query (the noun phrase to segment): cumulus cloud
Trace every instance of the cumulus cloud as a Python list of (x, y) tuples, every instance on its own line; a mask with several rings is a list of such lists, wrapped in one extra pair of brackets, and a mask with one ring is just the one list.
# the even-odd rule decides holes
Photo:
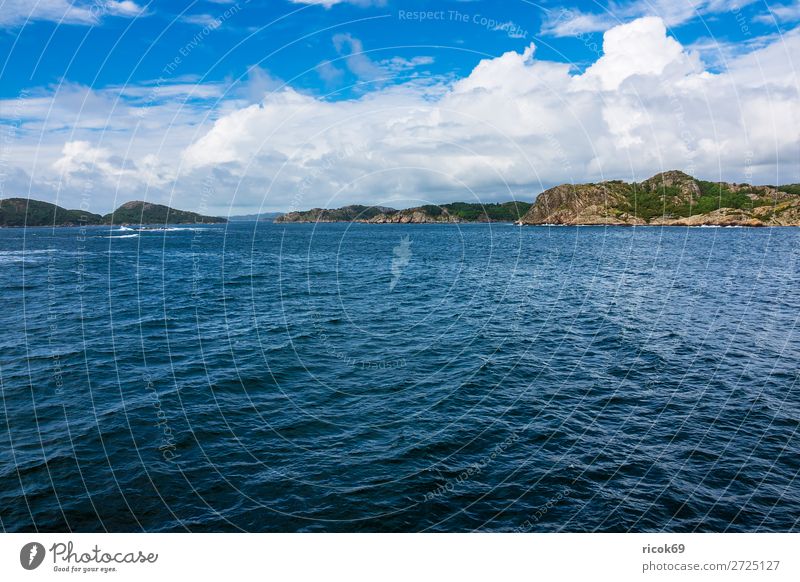
[[(204, 180), (213, 179), (214, 199), (208, 202), (210, 212), (291, 209), (365, 202), (400, 206), (460, 200), (502, 201), (514, 197), (530, 201), (540, 190), (558, 183), (608, 179), (640, 180), (665, 169), (682, 169), (703, 178), (762, 183), (800, 182), (798, 163), (800, 107), (794, 61), (800, 58), (800, 32), (792, 31), (747, 54), (733, 56), (722, 73), (705, 71), (697, 55), (669, 36), (662, 19), (647, 17), (614, 27), (604, 34), (602, 55), (581, 74), (567, 64), (538, 58), (535, 46), (480, 61), (467, 77), (411, 79), (399, 84), (382, 85), (356, 98), (329, 100), (274, 81), (264, 70), (252, 70), (257, 99), (221, 85), (200, 106), (189, 98), (191, 83), (175, 83), (174, 98), (149, 102), (147, 87), (107, 93), (73, 88), (48, 101), (44, 96), (25, 100), (25, 119), (54, 112), (55, 118), (22, 124), (19, 160), (38, 159), (38, 163), (22, 168), (40, 183), (69, 184), (88, 175), (113, 187), (120, 199), (129, 191), (169, 200), (178, 207), (193, 208)], [(352, 37), (341, 42), (351, 47)]]
[(675, 40), (667, 35), (664, 23), (659, 17), (644, 17), (624, 26), (619, 26), (610, 30), (604, 35), (603, 46), (603, 56), (586, 70), (584, 74), (575, 81), (576, 85), (586, 87), (598, 86), (604, 90), (616, 90), (622, 82), (634, 75), (663, 76), (667, 67), (674, 67), (675, 71), (671, 76), (685, 76), (700, 69), (700, 62), (683, 53), (683, 47)]
[(279, 89), (284, 86), (284, 82), (274, 76), (268, 71), (262, 67), (255, 65), (249, 68), (246, 78), (233, 89), (234, 94), (240, 95), (252, 103), (257, 103), (262, 101), (265, 96), (269, 93)]
[(144, 15), (145, 11), (143, 7), (140, 6), (131, 0), (109, 0), (105, 5), (105, 9), (108, 13), (116, 16), (133, 17), (140, 15)]
[[(560, 182), (615, 178), (641, 179), (663, 169), (680, 168), (706, 177), (771, 182), (796, 179), (797, 165), (790, 162), (799, 145), (796, 129), (800, 114), (797, 83), (790, 60), (776, 55), (800, 56), (800, 37), (797, 33), (730, 63), (726, 74), (713, 74), (703, 70), (700, 60), (667, 34), (663, 20), (649, 16), (611, 29), (604, 35), (603, 55), (582, 74), (573, 74), (568, 65), (536, 59), (534, 46), (480, 62), (469, 76), (447, 87), (409, 84), (377, 90), (358, 99), (330, 102), (287, 89), (269, 95), (262, 104), (240, 109), (216, 121), (213, 128), (184, 151), (185, 170), (224, 165), (232, 173), (243, 176), (263, 175), (267, 187), (258, 196), (284, 208), (309, 175), (316, 181), (299, 205), (335, 204), (356, 201), (386, 202), (419, 192), (440, 200), (479, 196), (506, 200), (511, 193), (529, 200), (540, 188)], [(328, 160), (337, 160), (333, 167), (318, 173)]]
[(62, 181), (69, 184), (75, 177), (81, 180), (87, 178), (97, 180), (98, 176), (103, 182), (112, 182), (122, 180), (131, 180), (138, 184), (145, 183), (152, 186), (163, 186), (172, 180), (171, 171), (166, 165), (160, 162), (157, 156), (152, 153), (144, 154), (137, 163), (132, 159), (113, 154), (108, 148), (94, 147), (90, 142), (78, 140), (65, 143), (61, 157), (53, 163), (53, 167), (59, 174)]
[[(167, 187), (175, 177), (177, 169), (174, 161), (185, 147), (210, 127), (207, 110), (231, 89), (228, 84), (216, 83), (197, 84), (187, 77), (167, 82), (159, 80), (139, 85), (112, 86), (101, 90), (68, 83), (42, 89), (22, 92), (17, 98), (0, 100), (0, 127), (5, 135), (0, 165), (18, 178), (1, 184), (4, 196), (30, 196), (78, 207), (88, 187), (96, 192), (92, 202), (94, 210), (105, 212), (112, 209), (116, 199), (142, 198), (145, 192), (164, 201), (169, 194)], [(246, 99), (234, 98), (221, 105), (220, 113), (247, 105)], [(186, 177), (186, 188), (192, 181), (192, 177)]]

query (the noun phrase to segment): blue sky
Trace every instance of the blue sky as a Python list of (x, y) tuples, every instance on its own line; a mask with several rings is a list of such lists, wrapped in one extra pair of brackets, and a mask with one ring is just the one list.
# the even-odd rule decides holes
[[(628, 20), (633, 16), (659, 12), (657, 2), (625, 2), (614, 5), (599, 2), (435, 1), (340, 2), (330, 7), (276, 0), (252, 0), (248, 2), (201, 1), (189, 2), (164, 0), (138, 4), (127, 12), (98, 11), (71, 16), (60, 9), (30, 16), (30, 2), (20, 3), (19, 16), (4, 15), (5, 27), (1, 36), (4, 59), (2, 97), (10, 97), (24, 89), (57, 83), (62, 79), (96, 87), (145, 81), (160, 78), (163, 67), (213, 19), (224, 17), (226, 10), (235, 10), (213, 33), (204, 36), (202, 44), (181, 61), (180, 76), (197, 76), (211, 82), (244, 76), (252, 65), (264, 65), (278, 79), (293, 79), (295, 86), (323, 94), (348, 86), (355, 80), (346, 68), (337, 86), (324, 78), (315, 69), (322, 61), (342, 58), (332, 39), (337, 34), (349, 34), (357, 38), (373, 60), (434, 54), (436, 60), (415, 73), (467, 75), (481, 58), (523, 48), (536, 40), (540, 58), (571, 63), (580, 68), (596, 58), (591, 45), (602, 46), (602, 32), (610, 25)], [(783, 5), (741, 1), (737, 3), (693, 2), (702, 9), (692, 10), (688, 2), (676, 1), (661, 5), (679, 5), (686, 10), (671, 9), (668, 23), (672, 35), (685, 45), (711, 40), (726, 44), (746, 42), (778, 31), (767, 7), (779, 8)], [(781, 28), (792, 27), (800, 16), (800, 7), (781, 23)], [(706, 48), (708, 59), (718, 59), (714, 48)], [(429, 12), (426, 19), (416, 19), (414, 12)], [(95, 2), (75, 3), (79, 6), (96, 7)], [(586, 21), (569, 26), (585, 15)]]
[[(769, 113), (795, 117), (797, 84), (794, 63), (800, 4), (713, 0), (582, 2), (357, 0), (137, 1), (4, 0), (0, 12), (1, 55), (0, 120), (6, 140), (0, 161), (2, 196), (30, 196), (74, 206), (91, 193), (91, 206), (101, 212), (128, 198), (145, 198), (217, 212), (243, 212), (359, 202), (411, 205), (419, 201), (528, 199), (554, 183), (605, 178), (642, 179), (647, 173), (677, 165), (711, 179), (798, 182), (798, 144)], [(731, 112), (708, 125), (720, 101)], [(503, 118), (508, 108), (520, 119)], [(214, 193), (197, 200), (202, 188)]]

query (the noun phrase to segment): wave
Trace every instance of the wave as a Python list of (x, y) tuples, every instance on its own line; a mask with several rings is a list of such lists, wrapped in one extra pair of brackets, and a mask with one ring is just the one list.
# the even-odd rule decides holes
[(210, 230), (205, 227), (167, 227), (151, 228), (142, 228), (139, 232), (165, 232), (188, 231), (199, 231)]
[(48, 248), (50, 249), (16, 250), (0, 251), (0, 264), (5, 264), (21, 262), (30, 263), (37, 261), (39, 255), (55, 252), (58, 249)]

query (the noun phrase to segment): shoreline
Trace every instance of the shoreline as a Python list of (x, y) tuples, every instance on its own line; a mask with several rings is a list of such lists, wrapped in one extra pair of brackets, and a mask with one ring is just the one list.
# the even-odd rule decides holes
[(543, 227), (550, 228), (554, 227), (565, 228), (569, 227), (658, 228), (687, 228), (691, 229), (708, 228), (739, 228), (758, 229), (781, 228), (800, 228), (800, 224), (771, 225), (767, 224), (754, 225), (750, 224), (669, 224), (589, 223), (570, 224), (558, 223), (543, 223), (537, 224), (502, 221), (420, 222), (380, 222), (358, 221), (299, 221), (283, 222), (256, 220), (248, 221), (239, 220), (230, 222), (164, 223), (157, 223), (138, 225), (125, 224), (87, 225), (64, 224), (50, 225), (1, 225), (0, 229), (50, 229), (61, 228), (102, 229), (110, 230), (122, 228), (139, 231), (157, 231), (165, 227), (192, 226), (190, 227), (241, 224), (255, 224), (284, 226), (289, 225), (353, 224), (376, 226), (394, 225), (399, 226), (426, 225), (435, 226), (505, 225), (530, 228)]
[(728, 224), (724, 225), (704, 224), (691, 225), (671, 224), (628, 224), (624, 223), (612, 224), (597, 223), (567, 224), (552, 223), (542, 224), (532, 224), (512, 222), (417, 222), (395, 223), (378, 223), (355, 221), (294, 221), (273, 223), (277, 225), (340, 224), (359, 224), (376, 226), (391, 225), (407, 226), (418, 225), (460, 226), (471, 225), (506, 225), (530, 228), (543, 227), (571, 227), (575, 228), (580, 227), (649, 228), (687, 228), (691, 229), (708, 228), (747, 228), (758, 229), (781, 228), (800, 228), (800, 224), (784, 225), (774, 225)]
[[(155, 230), (147, 227), (155, 227), (160, 228), (172, 226), (198, 226), (221, 225), (230, 224), (230, 222), (200, 222), (196, 223), (156, 223), (138, 224), (134, 225), (130, 224), (69, 224), (41, 225), (0, 225), (0, 229), (46, 228), (50, 229), (55, 228), (118, 228), (124, 227), (133, 230)], [(233, 221), (236, 222), (249, 222), (247, 221)]]

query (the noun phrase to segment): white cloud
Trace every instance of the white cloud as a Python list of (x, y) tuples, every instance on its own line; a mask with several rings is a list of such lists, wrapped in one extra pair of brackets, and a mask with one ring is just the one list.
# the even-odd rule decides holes
[[(800, 117), (800, 102), (791, 64), (768, 51), (800, 57), (800, 36), (792, 33), (779, 43), (730, 62), (727, 74), (705, 72), (699, 59), (666, 34), (665, 24), (659, 18), (644, 18), (611, 29), (604, 35), (604, 54), (581, 75), (573, 75), (566, 64), (537, 60), (532, 46), (521, 54), (513, 52), (480, 62), (469, 76), (446, 88), (409, 84), (377, 90), (359, 99), (330, 103), (289, 89), (270, 95), (261, 106), (246, 107), (218, 120), (212, 130), (185, 150), (185, 170), (221, 166), (240, 176), (263, 175), (273, 206), (286, 208), (308, 175), (316, 180), (299, 206), (365, 201), (384, 202), (416, 192), (450, 200), (471, 196), (465, 187), (495, 199), (508, 199), (508, 189), (528, 199), (543, 186), (566, 181), (609, 178), (643, 178), (663, 169), (680, 168), (713, 179), (723, 170), (725, 179), (775, 181), (777, 176), (795, 180), (796, 164), (785, 165), (800, 145), (795, 126)], [(319, 175), (313, 169), (326, 166), (326, 160), (338, 161)]]
[(583, 12), (576, 9), (568, 9), (564, 8), (559, 11), (553, 11), (549, 12), (543, 23), (540, 34), (559, 37), (573, 36), (607, 30), (620, 22), (608, 13), (599, 14)]
[(491, 30), (495, 31), (506, 32), (508, 37), (514, 39), (519, 39), (527, 37), (527, 32), (520, 28), (515, 22), (511, 21), (507, 21), (497, 25)]
[(781, 5), (779, 4), (767, 6), (768, 12), (753, 17), (755, 21), (770, 25), (778, 23), (783, 23), (796, 22), (800, 21), (800, 3), (796, 0), (789, 4)]
[[(197, 138), (213, 120), (208, 120), (208, 111), (229, 89), (228, 85), (211, 83), (199, 85), (181, 77), (173, 82), (155, 81), (141, 85), (128, 85), (97, 90), (69, 83), (44, 90), (24, 92), (16, 99), (0, 100), (0, 124), (8, 124), (15, 129), (3, 134), (10, 137), (4, 147), (2, 164), (15, 170), (16, 179), (2, 184), (3, 196), (29, 195), (34, 198), (54, 201), (75, 207), (81, 203), (81, 196), (90, 185), (93, 195), (92, 208), (103, 213), (113, 208), (116, 199), (141, 198), (146, 191), (151, 196), (168, 196), (167, 184), (176, 176), (175, 160), (188, 143)], [(246, 101), (236, 98), (222, 103), (218, 114), (246, 105)]]
[(145, 12), (143, 8), (131, 0), (109, 0), (105, 5), (107, 12), (115, 16), (134, 17), (138, 15), (143, 15)]
[(65, 142), (62, 152), (62, 156), (53, 164), (53, 168), (67, 180), (71, 179), (75, 175), (98, 171), (112, 178), (131, 177), (135, 175), (133, 170), (124, 168), (122, 164), (124, 160), (117, 158), (106, 148), (93, 147), (88, 141), (78, 141)]
[(679, 26), (697, 18), (734, 10), (739, 10), (756, 0), (635, 0), (624, 2), (610, 2), (605, 12), (585, 12), (578, 9), (564, 8), (550, 10), (542, 25), (540, 34), (559, 37), (574, 36), (590, 33), (606, 31), (612, 27), (645, 16), (655, 16), (661, 18), (668, 27)]
[(317, 5), (322, 6), (328, 9), (337, 4), (351, 4), (359, 6), (382, 6), (386, 5), (386, 0), (289, 0), (293, 3), (296, 4)]
[(659, 17), (645, 17), (634, 21), (627, 25), (613, 28), (604, 35), (603, 46), (603, 56), (585, 71), (575, 83), (585, 87), (598, 86), (604, 90), (616, 90), (622, 82), (634, 75), (662, 76), (667, 67), (677, 68), (676, 73), (682, 76), (692, 73), (700, 67), (699, 62), (684, 54), (682, 46), (674, 39), (667, 35), (664, 23)]
[(75, 6), (67, 0), (42, 0), (38, 2), (31, 2), (27, 0), (6, 0), (0, 7), (0, 25), (7, 26), (21, 25), (27, 21), (46, 20), (71, 24), (94, 24), (97, 20), (97, 15), (91, 10), (91, 6), (84, 7), (80, 6)]
[(379, 66), (385, 70), (389, 75), (395, 75), (419, 68), (420, 67), (430, 65), (434, 63), (435, 59), (430, 56), (418, 56), (410, 59), (399, 57), (392, 57), (392, 58), (379, 61)]
[(234, 88), (234, 93), (246, 99), (252, 103), (260, 103), (268, 93), (278, 90), (284, 86), (284, 82), (270, 74), (267, 70), (257, 65), (249, 67), (247, 77)]
[(0, 26), (17, 26), (32, 21), (50, 21), (65, 24), (93, 25), (99, 23), (103, 16), (133, 17), (146, 14), (143, 8), (131, 0), (109, 0), (105, 2), (75, 2), (68, 0), (4, 0), (0, 6)]
[(173, 170), (160, 161), (154, 153), (146, 153), (136, 162), (130, 157), (124, 158), (114, 154), (107, 148), (93, 146), (90, 142), (79, 140), (65, 143), (60, 157), (54, 162), (52, 167), (58, 174), (59, 189), (68, 190), (72, 187), (78, 190), (85, 188), (86, 184), (97, 184), (118, 189), (123, 182), (155, 188), (163, 187), (170, 183), (174, 175)]
[(686, 47), (687, 52), (698, 54), (707, 65), (724, 70), (729, 62), (734, 62), (737, 58), (772, 45), (780, 39), (780, 34), (776, 32), (771, 34), (750, 37), (742, 40), (730, 41), (724, 41), (713, 38), (705, 37), (699, 38)]
[(345, 56), (345, 61), (349, 70), (354, 74), (361, 79), (370, 80), (374, 80), (384, 75), (384, 71), (365, 54), (361, 41), (349, 34), (336, 34), (333, 38), (333, 44), (339, 54)]
[(322, 80), (330, 87), (334, 87), (344, 79), (345, 68), (361, 81), (367, 81), (374, 84), (379, 84), (394, 80), (397, 76), (433, 63), (435, 58), (428, 56), (417, 56), (410, 59), (399, 57), (393, 57), (376, 61), (369, 57), (360, 40), (350, 34), (334, 34), (332, 41), (335, 49), (342, 57), (344, 68), (331, 61), (324, 61), (317, 66), (316, 70)]
[[(145, 197), (189, 209), (197, 208), (197, 194), (210, 176), (214, 193), (209, 212), (302, 208), (363, 202), (402, 205), (480, 198), (484, 200), (532, 199), (539, 190), (558, 183), (604, 179), (642, 179), (664, 169), (682, 169), (704, 178), (767, 183), (800, 182), (797, 153), (800, 148), (800, 101), (794, 62), (800, 58), (800, 31), (792, 31), (745, 55), (733, 55), (722, 73), (704, 71), (698, 57), (667, 35), (663, 21), (646, 18), (613, 28), (604, 35), (604, 54), (579, 75), (568, 64), (538, 59), (534, 46), (481, 61), (465, 79), (431, 78), (378, 87), (356, 98), (332, 101), (287, 87), (258, 68), (244, 86), (194, 85), (188, 78), (167, 86), (153, 99), (153, 84), (96, 91), (77, 86), (63, 86), (56, 95), (31, 95), (22, 103), (0, 102), (2, 111), (20, 111), (21, 125), (7, 165), (29, 175), (37, 193), (57, 191), (67, 201), (82, 180), (95, 183), (97, 211), (107, 211), (114, 201), (98, 199), (107, 194), (118, 200)], [(371, 63), (402, 68), (410, 63), (388, 59)]]
[(329, 8), (344, 1), (345, 0), (291, 0), (292, 3), (299, 4), (319, 5)]
[(200, 26), (206, 26), (211, 29), (218, 29), (222, 22), (216, 17), (209, 14), (195, 14), (193, 15), (188, 15), (182, 18), (183, 21), (190, 24), (194, 24)]
[(344, 79), (344, 71), (331, 62), (329, 61), (323, 61), (316, 66), (316, 71), (327, 87), (331, 88), (339, 84)]

